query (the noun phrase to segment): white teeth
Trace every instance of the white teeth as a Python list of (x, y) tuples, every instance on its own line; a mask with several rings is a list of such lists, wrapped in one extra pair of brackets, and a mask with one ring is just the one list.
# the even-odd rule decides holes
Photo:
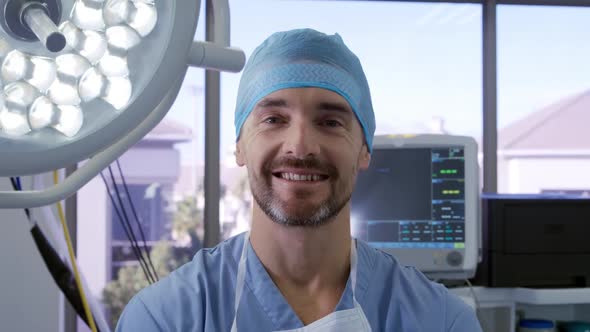
[(290, 173), (281, 173), (280, 177), (287, 180), (296, 181), (319, 181), (320, 179), (320, 175), (306, 175)]

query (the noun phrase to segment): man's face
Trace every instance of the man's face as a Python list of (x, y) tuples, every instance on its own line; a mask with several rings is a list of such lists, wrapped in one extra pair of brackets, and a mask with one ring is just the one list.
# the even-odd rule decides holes
[(269, 218), (280, 224), (299, 226), (319, 226), (333, 219), (350, 200), (358, 170), (367, 168), (370, 160), (362, 129), (350, 106), (342, 96), (329, 90), (317, 88), (295, 88), (280, 90), (265, 97), (257, 104), (242, 128), (236, 152), (237, 163), (241, 166), (247, 166), (251, 189), (256, 202)]

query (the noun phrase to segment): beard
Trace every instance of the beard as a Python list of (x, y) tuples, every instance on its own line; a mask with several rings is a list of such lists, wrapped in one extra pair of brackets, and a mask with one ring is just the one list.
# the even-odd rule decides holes
[[(328, 223), (340, 212), (349, 201), (352, 195), (352, 185), (340, 176), (336, 168), (315, 158), (298, 159), (286, 157), (264, 164), (260, 178), (256, 178), (252, 171), (248, 173), (253, 197), (263, 212), (275, 223), (288, 226), (309, 227), (318, 227)], [(307, 170), (319, 171), (330, 176), (325, 181), (329, 181), (330, 190), (327, 198), (319, 202), (310, 202), (308, 197), (314, 193), (307, 190), (301, 190), (294, 192), (295, 200), (306, 201), (304, 206), (293, 206), (293, 203), (282, 200), (272, 187), (272, 170), (280, 167), (289, 167)]]

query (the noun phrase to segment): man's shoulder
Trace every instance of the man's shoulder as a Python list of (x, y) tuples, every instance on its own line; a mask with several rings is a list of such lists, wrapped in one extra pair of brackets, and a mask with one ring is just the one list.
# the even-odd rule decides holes
[(167, 298), (176, 293), (201, 293), (217, 289), (209, 287), (212, 283), (218, 283), (223, 281), (222, 275), (237, 271), (237, 261), (241, 252), (244, 239), (242, 235), (238, 235), (222, 242), (212, 248), (205, 248), (198, 251), (191, 260), (174, 271), (167, 277), (141, 291), (139, 295), (145, 301), (152, 297), (158, 298), (161, 293), (167, 294)]
[(203, 318), (203, 313), (211, 299), (230, 298), (230, 294), (226, 294), (229, 290), (233, 291), (233, 287), (220, 287), (233, 285), (239, 257), (243, 243), (243, 236), (239, 235), (222, 242), (214, 248), (203, 249), (196, 253), (193, 259), (180, 267), (164, 278), (140, 291), (131, 301), (125, 309), (120, 324), (134, 324), (139, 323), (155, 325), (148, 322), (152, 321), (164, 326), (164, 330), (170, 329), (185, 330), (181, 327), (191, 324), (197, 327), (204, 323), (198, 319)]
[(223, 241), (216, 246), (211, 248), (205, 248), (198, 251), (195, 255), (192, 260), (171, 273), (172, 277), (190, 281), (190, 283), (197, 281), (205, 281), (205, 278), (222, 273), (226, 273), (237, 269), (237, 263), (239, 260), (244, 240), (244, 235), (240, 234)]
[(164, 278), (140, 291), (136, 296), (136, 301), (140, 301), (154, 316), (171, 309), (181, 307), (197, 310), (205, 305), (208, 298), (217, 298), (221, 294), (215, 294), (229, 287), (221, 287), (234, 283), (233, 277), (237, 268), (237, 264), (244, 239), (241, 234), (219, 243), (216, 247), (202, 249), (197, 252), (191, 261), (183, 265)]

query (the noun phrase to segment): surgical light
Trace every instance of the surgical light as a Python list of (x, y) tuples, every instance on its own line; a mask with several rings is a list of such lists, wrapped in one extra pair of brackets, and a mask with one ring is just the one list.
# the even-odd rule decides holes
[(199, 16), (200, 0), (0, 0), (0, 88), (0, 176), (17, 176), (37, 174), (65, 167), (89, 159), (77, 172), (57, 186), (42, 192), (0, 192), (0, 208), (12, 208), (40, 206), (53, 203), (70, 195), (156, 126), (166, 113), (176, 97), (188, 65), (224, 71), (240, 71), (246, 61), (242, 50), (229, 47), (229, 6), (227, 0), (212, 1), (216, 40), (209, 42), (192, 41)]

